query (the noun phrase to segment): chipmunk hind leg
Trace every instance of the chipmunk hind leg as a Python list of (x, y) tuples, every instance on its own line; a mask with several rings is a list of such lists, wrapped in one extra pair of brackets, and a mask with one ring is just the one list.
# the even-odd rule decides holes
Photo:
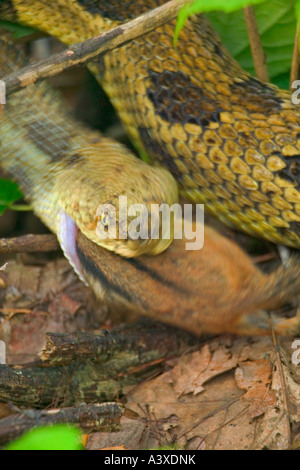
[(279, 314), (270, 313), (264, 310), (260, 310), (253, 313), (248, 313), (240, 316), (235, 324), (231, 326), (230, 332), (239, 335), (258, 336), (267, 335), (271, 335), (271, 323), (276, 334), (282, 336), (295, 336), (300, 333), (300, 308), (298, 308), (294, 317), (288, 318), (277, 315)]
[[(266, 335), (271, 334), (271, 321), (275, 332), (279, 335), (286, 336), (291, 336), (300, 334), (300, 308), (299, 304), (300, 292), (300, 259), (299, 255), (295, 255), (290, 258), (286, 264), (281, 266), (271, 274), (263, 276), (257, 285), (255, 301), (250, 310), (245, 303), (235, 322), (230, 329), (231, 333), (246, 335)], [(292, 302), (298, 303), (296, 313), (293, 317), (287, 318), (282, 315), (274, 313), (278, 308), (285, 304), (289, 304)]]

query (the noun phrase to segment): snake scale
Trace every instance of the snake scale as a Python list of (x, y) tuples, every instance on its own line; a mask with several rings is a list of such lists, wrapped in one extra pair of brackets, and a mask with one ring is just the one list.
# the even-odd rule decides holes
[[(291, 263), (290, 269), (282, 269), (269, 277), (262, 275), (238, 247), (211, 231), (202, 254), (185, 252), (180, 241), (175, 240), (166, 253), (160, 254), (160, 271), (154, 258), (124, 259), (93, 245), (100, 245), (128, 258), (143, 254), (159, 254), (169, 246), (171, 240), (117, 240), (100, 242), (95, 232), (98, 201), (117, 204), (118, 195), (127, 195), (131, 204), (142, 202), (147, 205), (164, 202), (171, 204), (178, 199), (177, 180), (181, 193), (197, 203), (204, 203), (206, 208), (225, 223), (253, 235), (296, 248), (300, 248), (300, 119), (299, 110), (292, 103), (290, 93), (251, 77), (232, 59), (204, 17), (196, 16), (189, 19), (180, 35), (177, 50), (173, 46), (174, 21), (93, 61), (89, 66), (109, 96), (136, 147), (147, 154), (156, 163), (153, 167), (137, 159), (124, 147), (77, 122), (69, 116), (59, 98), (45, 83), (29, 87), (10, 97), (0, 124), (0, 166), (18, 181), (37, 213), (58, 236), (65, 253), (82, 279), (87, 279), (98, 294), (99, 284), (95, 279), (101, 277), (101, 288), (124, 300), (128, 306), (139, 305), (139, 311), (200, 333), (204, 331), (217, 332), (225, 331), (260, 334), (268, 329), (268, 316), (259, 316), (245, 320), (244, 314), (259, 308), (272, 307), (298, 292), (299, 263)], [(120, 2), (115, 0), (59, 0), (50, 4), (47, 0), (1, 0), (0, 17), (38, 28), (69, 44), (85, 40), (161, 4), (164, 0), (145, 0)], [(24, 58), (2, 37), (0, 64), (1, 76), (24, 66)], [(278, 332), (294, 331), (300, 321), (296, 318), (278, 323)], [(65, 238), (73, 238), (79, 227), (77, 246), (69, 246)], [(130, 289), (126, 289), (126, 277), (132, 280)], [(222, 300), (215, 297), (218, 291), (223, 293)], [(233, 268), (230, 261), (234, 258), (238, 260)]]

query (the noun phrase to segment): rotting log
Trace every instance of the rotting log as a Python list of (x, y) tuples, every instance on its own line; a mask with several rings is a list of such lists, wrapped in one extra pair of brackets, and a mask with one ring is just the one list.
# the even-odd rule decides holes
[(196, 338), (182, 331), (164, 325), (143, 320), (130, 327), (117, 328), (113, 330), (104, 330), (98, 334), (89, 333), (65, 334), (48, 334), (46, 345), (40, 355), (43, 360), (21, 366), (0, 365), (0, 402), (9, 402), (21, 406), (37, 408), (47, 406), (73, 406), (82, 403), (94, 403), (112, 401), (122, 395), (125, 387), (135, 385), (153, 374), (155, 370), (159, 372), (161, 365), (165, 360), (178, 355), (199, 342)]

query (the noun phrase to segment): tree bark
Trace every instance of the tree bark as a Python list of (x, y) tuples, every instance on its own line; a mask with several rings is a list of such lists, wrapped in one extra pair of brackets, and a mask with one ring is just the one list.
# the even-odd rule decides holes
[(56, 251), (60, 249), (60, 246), (57, 239), (55, 235), (50, 234), (40, 235), (35, 235), (31, 234), (12, 238), (0, 238), (0, 255), (11, 253), (42, 252)]
[(159, 371), (161, 364), (171, 357), (179, 355), (187, 348), (200, 342), (189, 334), (173, 328), (145, 320), (140, 322), (133, 326), (115, 329), (110, 331), (106, 330), (97, 335), (89, 333), (66, 334), (48, 334), (46, 345), (40, 355), (43, 360), (36, 363), (23, 366), (14, 366), (0, 365), (0, 401), (7, 402), (27, 407), (62, 406), (74, 406), (83, 402), (96, 403), (103, 401), (112, 401), (123, 394), (124, 387), (133, 386), (142, 381), (155, 371)]
[(119, 423), (124, 411), (123, 405), (116, 403), (102, 403), (104, 404), (86, 405), (81, 405), (78, 407), (73, 407), (60, 409), (42, 410), (42, 411), (30, 409), (18, 414), (0, 420), (0, 447), (20, 436), (30, 429), (42, 426), (49, 425), (69, 423), (77, 425), (86, 433), (97, 432), (114, 432), (120, 429)]

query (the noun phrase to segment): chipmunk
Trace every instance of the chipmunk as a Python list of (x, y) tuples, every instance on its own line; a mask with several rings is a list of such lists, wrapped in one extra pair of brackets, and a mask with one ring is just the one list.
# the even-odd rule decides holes
[[(69, 118), (59, 98), (42, 83), (25, 88), (9, 98), (0, 123), (0, 167), (14, 178), (21, 186), (27, 199), (31, 202), (35, 211), (59, 237), (63, 250), (79, 276), (91, 286), (98, 297), (109, 303), (127, 308), (135, 312), (184, 329), (196, 334), (226, 332), (249, 335), (270, 334), (268, 309), (273, 309), (289, 301), (300, 292), (300, 257), (292, 256), (288, 263), (269, 275), (263, 274), (253, 263), (249, 256), (237, 245), (206, 225), (205, 230), (204, 245), (201, 250), (186, 250), (186, 239), (175, 239), (165, 251), (155, 256), (145, 255), (129, 258), (107, 250), (83, 234), (72, 214), (84, 213), (82, 226), (88, 225), (87, 234), (95, 230), (89, 219), (90, 213), (83, 204), (94, 200), (98, 192), (119, 190), (122, 176), (125, 189), (134, 194), (138, 181), (145, 193), (142, 176), (146, 171), (151, 173), (147, 180), (148, 196), (152, 194), (155, 184), (158, 189), (151, 200), (176, 199), (176, 185), (170, 174), (158, 167), (151, 168), (128, 153), (125, 148)], [(22, 57), (11, 43), (1, 38), (0, 71), (22, 67), (24, 62)], [(289, 319), (273, 316), (274, 330), (281, 335), (293, 335), (299, 333), (299, 314)], [(132, 190), (124, 176), (131, 176), (138, 165), (142, 172), (136, 174)], [(115, 152), (121, 160), (123, 168), (109, 159)], [(64, 203), (75, 196), (81, 196), (69, 206)], [(91, 167), (95, 176), (91, 184)], [(91, 159), (92, 150), (96, 155)], [(98, 153), (103, 156), (97, 160)]]
[[(175, 240), (165, 252), (155, 257), (145, 256), (129, 259), (121, 257), (94, 244), (79, 231), (76, 242), (76, 249), (81, 270), (84, 277), (92, 287), (98, 297), (108, 303), (184, 329), (197, 335), (208, 333), (218, 334), (226, 332), (243, 335), (263, 335), (270, 334), (270, 322), (267, 310), (276, 308), (290, 301), (300, 292), (300, 261), (298, 256), (292, 256), (285, 266), (281, 266), (270, 274), (264, 274), (256, 267), (249, 256), (234, 242), (226, 238), (209, 226), (205, 226), (204, 246), (201, 250), (189, 251), (185, 249), (186, 240)], [(272, 319), (275, 332), (281, 335), (296, 335), (300, 330), (300, 316), (298, 312), (294, 317), (288, 319), (274, 315)]]

